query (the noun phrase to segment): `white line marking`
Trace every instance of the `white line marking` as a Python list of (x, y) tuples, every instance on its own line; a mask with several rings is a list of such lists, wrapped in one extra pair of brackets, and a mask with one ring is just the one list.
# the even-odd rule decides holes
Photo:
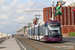
[(25, 50), (27, 49), (15, 38), (18, 42), (24, 49)]

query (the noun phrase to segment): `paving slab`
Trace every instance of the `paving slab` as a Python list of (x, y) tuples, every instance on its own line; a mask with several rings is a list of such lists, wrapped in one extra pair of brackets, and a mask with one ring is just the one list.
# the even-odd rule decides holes
[(13, 38), (11, 38), (4, 41), (5, 42), (0, 43), (0, 50), (20, 50), (20, 48), (15, 39)]

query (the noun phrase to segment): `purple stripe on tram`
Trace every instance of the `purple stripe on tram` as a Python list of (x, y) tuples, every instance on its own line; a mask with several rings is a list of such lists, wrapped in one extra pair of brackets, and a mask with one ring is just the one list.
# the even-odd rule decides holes
[(61, 23), (58, 21), (46, 21), (45, 24), (50, 23)]

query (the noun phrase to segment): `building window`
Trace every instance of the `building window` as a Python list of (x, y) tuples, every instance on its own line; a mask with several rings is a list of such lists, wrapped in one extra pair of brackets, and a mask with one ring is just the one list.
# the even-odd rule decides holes
[(65, 21), (66, 21), (66, 20), (65, 19)]
[(48, 20), (48, 17), (47, 18)]
[(70, 21), (69, 19), (68, 21)]
[(73, 9), (73, 8), (72, 7), (72, 9)]
[(68, 13), (70, 12), (69, 10)]
[(66, 15), (65, 13), (64, 15)]
[(73, 15), (73, 14), (72, 13), (72, 15)]
[(72, 21), (74, 21), (73, 19)]
[(65, 16), (64, 18), (66, 18)]
[(66, 24), (66, 23), (65, 22), (65, 24)]
[(57, 18), (58, 20), (58, 17)]
[(48, 15), (51, 16), (51, 14)]
[(69, 16), (68, 18), (70, 18)]
[(46, 16), (48, 16), (47, 14)]
[(48, 10), (47, 8), (46, 11)]
[(70, 24), (70, 23), (69, 22), (69, 24)]
[(50, 7), (49, 10), (51, 10)]
[(48, 13), (47, 11), (46, 13)]
[(68, 9), (69, 11), (69, 8)]
[(65, 10), (64, 12), (66, 12)]
[(48, 12), (51, 13), (51, 11)]
[(72, 24), (74, 24), (73, 22)]
[(55, 16), (55, 14), (52, 15)]
[(62, 20), (61, 19), (61, 21), (62, 21)]
[(74, 18), (73, 16), (72, 18)]
[(65, 7), (64, 10), (66, 9)]
[(69, 13), (68, 15), (70, 15)]
[(62, 24), (62, 23), (61, 22), (61, 24)]
[(73, 12), (73, 11), (72, 10), (72, 12)]

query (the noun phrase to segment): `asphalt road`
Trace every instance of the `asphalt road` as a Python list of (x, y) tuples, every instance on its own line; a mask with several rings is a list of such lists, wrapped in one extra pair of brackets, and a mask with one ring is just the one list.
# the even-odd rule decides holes
[(15, 36), (15, 39), (20, 47), (21, 50), (75, 50), (75, 38), (63, 38), (63, 41), (61, 42), (48, 42), (46, 43), (42, 42), (29, 39), (25, 36)]
[(67, 41), (75, 43), (75, 37), (65, 37), (64, 36), (63, 41)]

